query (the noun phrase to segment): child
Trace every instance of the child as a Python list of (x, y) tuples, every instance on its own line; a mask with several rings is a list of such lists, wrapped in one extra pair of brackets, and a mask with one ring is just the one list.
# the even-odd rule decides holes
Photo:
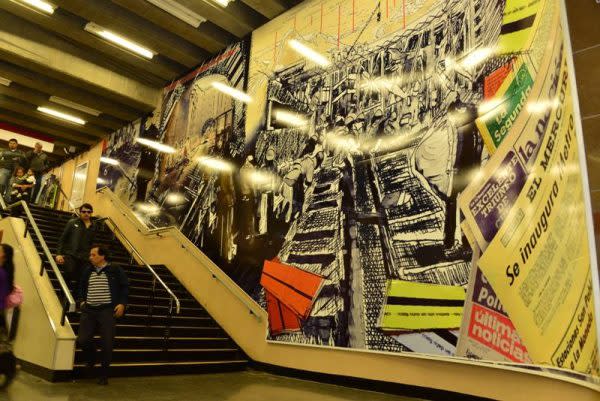
[(33, 172), (30, 168), (27, 172), (26, 176), (24, 167), (17, 167), (13, 180), (11, 196), (11, 201), (18, 202), (16, 201), (24, 200), (29, 201), (31, 194), (31, 190), (35, 183), (35, 177)]

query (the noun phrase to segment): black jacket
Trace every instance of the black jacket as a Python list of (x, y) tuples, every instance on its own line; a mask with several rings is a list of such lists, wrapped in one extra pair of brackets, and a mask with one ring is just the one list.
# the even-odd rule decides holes
[(59, 241), (56, 255), (67, 255), (74, 256), (81, 259), (87, 260), (89, 256), (89, 252), (95, 240), (95, 224), (93, 223), (86, 229), (84, 222), (79, 218), (74, 218), (69, 221), (65, 227)]
[[(111, 296), (112, 305), (115, 306), (119, 304), (127, 305), (128, 301), (129, 284), (128, 279), (124, 271), (120, 266), (109, 263), (104, 269), (106, 275), (108, 279)], [(78, 303), (87, 300), (87, 296), (90, 276), (96, 270), (92, 265), (87, 264), (82, 274), (77, 295)]]

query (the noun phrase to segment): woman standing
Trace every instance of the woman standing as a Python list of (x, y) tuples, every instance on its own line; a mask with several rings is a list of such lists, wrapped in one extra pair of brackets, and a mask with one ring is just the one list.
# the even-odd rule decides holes
[[(14, 285), (14, 271), (13, 256), (14, 252), (12, 247), (7, 244), (0, 244), (0, 309), (2, 314), (4, 314), (5, 304), (7, 296), (12, 292)], [(3, 326), (4, 319), (1, 321), (0, 326)]]
[(0, 389), (5, 387), (11, 382), (15, 375), (16, 371), (16, 360), (12, 352), (6, 327), (5, 312), (7, 296), (14, 290), (14, 271), (13, 256), (14, 252), (12, 247), (7, 244), (0, 244)]

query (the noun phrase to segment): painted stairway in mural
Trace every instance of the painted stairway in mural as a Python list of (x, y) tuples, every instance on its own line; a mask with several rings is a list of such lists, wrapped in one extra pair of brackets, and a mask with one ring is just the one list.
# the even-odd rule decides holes
[[(191, 373), (210, 373), (245, 369), (247, 362), (245, 354), (178, 281), (165, 266), (153, 266), (163, 281), (170, 287), (181, 302), (181, 311), (179, 315), (168, 316), (169, 296), (162, 288), (157, 287), (156, 296), (152, 299), (152, 277), (150, 272), (133, 261), (131, 255), (115, 237), (108, 227), (103, 224), (97, 236), (98, 243), (107, 245), (111, 251), (113, 261), (123, 267), (129, 279), (130, 288), (129, 303), (126, 315), (117, 322), (111, 376), (161, 375)], [(74, 216), (70, 213), (30, 206), (31, 211), (46, 242), (53, 252), (56, 248), (58, 239), (66, 222)], [(77, 378), (83, 374), (83, 364), (81, 358), (81, 350), (77, 348), (75, 356), (74, 374)], [(69, 322), (76, 334), (78, 329), (79, 313), (68, 315)], [(57, 293), (61, 291), (57, 280), (51, 269), (46, 269)], [(40, 254), (42, 250), (38, 238), (32, 233), (32, 238)], [(170, 324), (169, 339), (165, 338), (166, 326)], [(148, 319), (148, 312), (150, 305), (153, 311), (152, 318)]]

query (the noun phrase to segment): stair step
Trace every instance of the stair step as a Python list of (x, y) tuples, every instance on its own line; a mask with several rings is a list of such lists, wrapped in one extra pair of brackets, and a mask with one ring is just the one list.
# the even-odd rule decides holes
[[(236, 348), (235, 343), (229, 338), (225, 336), (220, 337), (216, 336), (214, 337), (170, 337), (167, 343), (169, 349), (201, 349), (210, 348), (214, 349), (223, 348)], [(145, 336), (116, 336), (114, 344), (114, 348), (132, 348), (136, 349), (149, 348), (162, 349), (165, 344), (164, 336), (157, 336), (153, 337)], [(94, 337), (98, 340), (100, 337)]]
[[(238, 360), (210, 361), (183, 361), (179, 362), (169, 361), (143, 362), (145, 363), (129, 362), (116, 362), (112, 364), (109, 369), (109, 375), (112, 377), (124, 377), (139, 376), (162, 375), (189, 374), (227, 372), (243, 370), (247, 367), (248, 360), (244, 359), (236, 359)], [(82, 377), (85, 371), (85, 366), (81, 363), (77, 363), (74, 369), (74, 377)], [(98, 374), (99, 370), (96, 368), (94, 374)]]
[[(149, 336), (156, 337), (164, 335), (165, 330), (165, 326), (151, 326), (149, 327), (144, 324), (124, 324), (118, 323), (116, 329), (117, 335), (124, 336)], [(214, 327), (201, 327), (179, 326), (170, 326), (170, 335), (176, 337), (208, 337), (225, 335), (223, 329), (215, 325)], [(70, 322), (70, 323), (76, 333), (79, 326), (79, 322)]]
[[(117, 325), (139, 325), (143, 326), (148, 325), (148, 321), (153, 326), (158, 326), (163, 328), (168, 324), (169, 320), (168, 316), (162, 315), (154, 315), (149, 319), (148, 314), (134, 314), (126, 313), (124, 316), (118, 319)], [(216, 322), (210, 317), (185, 316), (173, 315), (170, 319), (170, 325), (173, 326), (198, 327), (216, 327)], [(74, 314), (69, 317), (70, 323), (79, 322), (80, 314)]]
[[(124, 349), (114, 349), (112, 355), (113, 362), (143, 362), (166, 361), (196, 361), (200, 360), (205, 361), (217, 360), (221, 361), (228, 360), (236, 360), (241, 357), (239, 349), (233, 348), (209, 349), (172, 349), (165, 351), (162, 349)], [(82, 350), (77, 350), (75, 354), (75, 362), (84, 362)]]

